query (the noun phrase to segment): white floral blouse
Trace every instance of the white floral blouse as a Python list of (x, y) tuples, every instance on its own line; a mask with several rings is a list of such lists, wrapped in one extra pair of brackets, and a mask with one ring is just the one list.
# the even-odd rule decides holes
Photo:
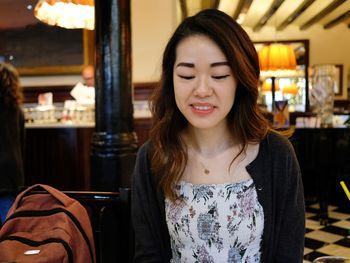
[(187, 263), (191, 262), (195, 263), (240, 262), (260, 262), (261, 250), (261, 240), (263, 232), (264, 220), (263, 208), (258, 201), (256, 191), (253, 180), (252, 179), (237, 183), (205, 185), (195, 185), (182, 181), (176, 186), (176, 190), (183, 201), (172, 202), (166, 198), (165, 204), (167, 225), (171, 239), (172, 255), (171, 263)]

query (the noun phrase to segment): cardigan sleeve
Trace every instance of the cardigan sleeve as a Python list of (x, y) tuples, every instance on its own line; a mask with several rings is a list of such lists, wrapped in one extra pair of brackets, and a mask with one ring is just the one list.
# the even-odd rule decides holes
[(132, 208), (131, 208), (135, 242), (134, 261), (136, 263), (140, 262), (144, 263), (169, 262), (170, 258), (169, 252), (170, 250), (170, 242), (167, 237), (168, 234), (165, 220), (161, 210), (163, 209), (159, 201), (157, 190), (153, 179), (150, 170), (147, 155), (147, 150), (149, 143), (140, 148), (136, 161), (133, 177), (132, 202)]
[(300, 169), (297, 159), (291, 144), (289, 144), (289, 148), (286, 155), (286, 167), (285, 165), (287, 175), (285, 179), (286, 186), (280, 185), (279, 187), (283, 188), (284, 193), (280, 193), (285, 197), (280, 199), (283, 200), (278, 209), (281, 209), (278, 214), (282, 217), (277, 221), (280, 223), (278, 235), (275, 262), (282, 263), (294, 263), (303, 262), (304, 241), (305, 227), (305, 209), (303, 187)]

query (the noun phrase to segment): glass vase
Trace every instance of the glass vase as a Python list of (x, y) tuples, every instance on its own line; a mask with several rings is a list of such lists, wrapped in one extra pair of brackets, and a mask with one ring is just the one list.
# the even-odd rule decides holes
[(312, 85), (310, 101), (312, 102), (313, 110), (317, 115), (318, 122), (320, 123), (320, 127), (332, 127), (333, 120), (334, 100), (334, 91), (336, 68), (334, 65), (314, 65), (313, 70)]

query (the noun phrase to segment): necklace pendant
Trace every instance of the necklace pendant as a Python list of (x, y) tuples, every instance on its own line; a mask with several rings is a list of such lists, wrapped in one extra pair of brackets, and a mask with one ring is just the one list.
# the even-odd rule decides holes
[(207, 169), (204, 169), (204, 173), (207, 175), (211, 172)]

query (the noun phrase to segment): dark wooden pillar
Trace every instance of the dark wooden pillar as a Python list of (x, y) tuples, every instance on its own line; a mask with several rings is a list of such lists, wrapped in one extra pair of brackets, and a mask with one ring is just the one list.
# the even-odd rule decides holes
[(92, 151), (91, 155), (92, 173), (92, 190), (103, 191), (118, 191), (119, 187), (129, 187), (135, 160), (137, 147), (137, 141), (136, 134), (133, 127), (133, 119), (131, 65), (131, 34), (130, 11), (130, 0), (96, 0), (95, 4), (96, 52), (96, 84), (96, 129), (92, 141)]

